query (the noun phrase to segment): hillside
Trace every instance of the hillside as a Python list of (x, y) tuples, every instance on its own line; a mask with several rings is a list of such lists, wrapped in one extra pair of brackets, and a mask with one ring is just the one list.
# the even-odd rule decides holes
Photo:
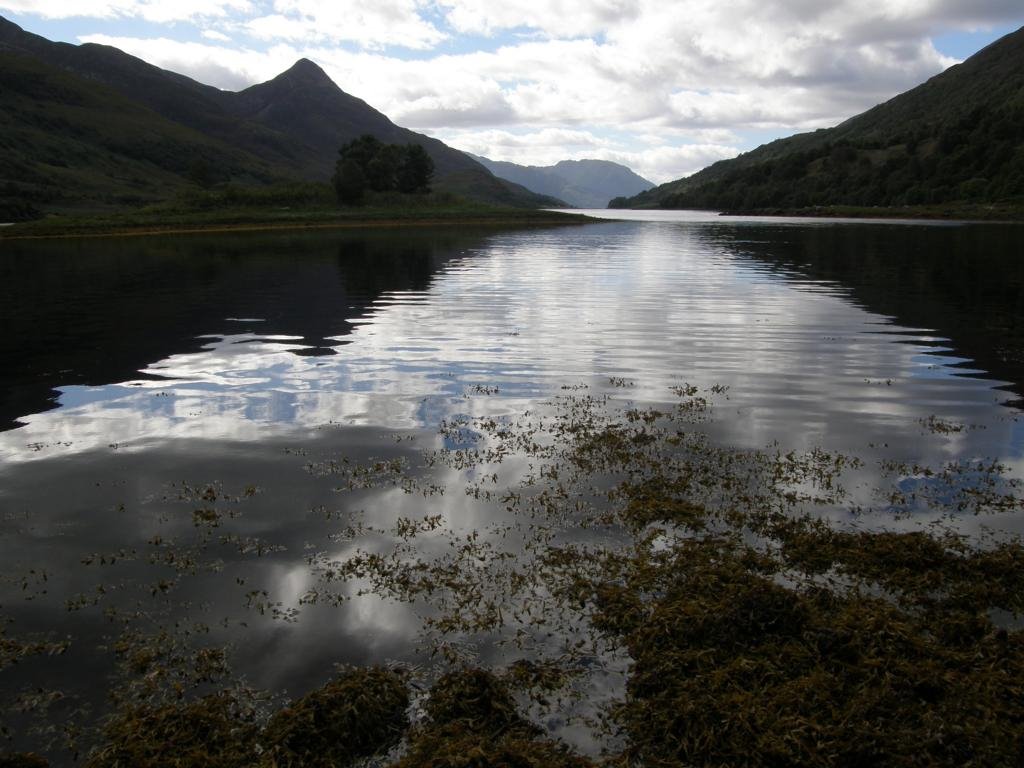
[(906, 206), (957, 203), (1004, 203), (1024, 200), (1024, 32), (1023, 28), (1000, 39), (961, 64), (948, 69), (927, 82), (837, 126), (772, 142), (734, 159), (719, 162), (692, 176), (674, 181), (635, 196), (612, 201), (612, 207), (700, 208), (753, 210), (778, 208), (795, 209), (817, 206)]
[(219, 99), (225, 110), (246, 125), (255, 124), (283, 135), (300, 139), (308, 152), (299, 162), (308, 177), (326, 179), (332, 170), (339, 146), (363, 134), (371, 134), (385, 143), (405, 144), (414, 143), (423, 145), (434, 161), (437, 175), (442, 177), (451, 173), (483, 169), (471, 157), (434, 139), (396, 125), (384, 115), (361, 100), (341, 90), (317, 64), (303, 58), (286, 71), (268, 82), (256, 85), (237, 93), (221, 92)]
[(397, 126), (367, 103), (343, 91), (314, 63), (303, 59), (274, 79), (239, 92), (222, 91), (152, 65), (112, 47), (92, 44), (76, 45), (51, 42), (0, 17), (0, 81), (3, 85), (4, 109), (0, 117), (0, 208), (24, 207), (46, 209), (139, 204), (165, 197), (189, 183), (189, 167), (199, 159), (209, 168), (212, 179), (250, 185), (286, 180), (325, 181), (331, 177), (339, 146), (367, 132), (387, 143), (421, 144), (435, 161), (436, 177), (450, 191), (481, 202), (504, 202), (526, 207), (546, 207), (551, 201), (497, 180), (477, 161), (437, 140)]
[(463, 196), (472, 199), (482, 199), (494, 204), (521, 207), (565, 208), (566, 204), (563, 200), (538, 193), (521, 185), (498, 177), (488, 172), (481, 172), (474, 170), (466, 170), (452, 173), (435, 181), (433, 185), (434, 190)]
[(155, 202), (186, 186), (190, 163), (198, 158), (240, 182), (258, 184), (274, 180), (285, 171), (187, 127), (168, 120), (104, 86), (87, 82), (35, 60), (0, 51), (0, 87), (5, 101), (0, 116), (0, 216), (15, 219), (28, 216), (36, 209), (131, 206)]
[(565, 160), (551, 166), (526, 166), (504, 161), (495, 161), (479, 156), (473, 156), (496, 176), (521, 185), (537, 193), (552, 196), (580, 208), (604, 208), (613, 197), (634, 195), (653, 187), (652, 183), (641, 177), (625, 166), (608, 161), (596, 160)]

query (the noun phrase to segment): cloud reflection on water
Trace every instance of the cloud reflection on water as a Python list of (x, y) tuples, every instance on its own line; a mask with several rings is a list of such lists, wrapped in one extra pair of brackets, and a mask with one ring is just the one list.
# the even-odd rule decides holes
[(57, 410), (22, 417), (24, 427), (0, 435), (0, 456), (10, 463), (76, 453), (114, 444), (150, 446), (164, 439), (255, 440), (330, 423), (367, 424), (390, 428), (434, 427), (441, 416), (461, 412), (473, 387), (498, 387), (495, 409), (507, 412), (525, 408), (566, 384), (589, 383), (601, 388), (615, 375), (636, 381), (636, 398), (663, 402), (668, 387), (681, 382), (728, 386), (735, 415), (724, 420), (730, 439), (754, 446), (776, 439), (803, 447), (833, 436), (895, 427), (937, 412), (956, 419), (981, 419), (1002, 396), (989, 383), (957, 375), (934, 332), (900, 328), (852, 303), (842, 284), (789, 276), (725, 247), (714, 231), (660, 224), (613, 223), (568, 230), (495, 235), (473, 255), (438, 271), (421, 290), (385, 290), (371, 300), (346, 335), (311, 340), (334, 355), (310, 357), (300, 353), (311, 346), (304, 336), (278, 333), (269, 320), (253, 332), (202, 336), (199, 349), (154, 360), (140, 372), (145, 378), (96, 386), (63, 385)]
[[(867, 461), (852, 477), (851, 500), (869, 505), (882, 481), (878, 459), (894, 457), (933, 465), (956, 459), (999, 457), (1020, 476), (1023, 438), (1015, 411), (999, 406), (1013, 396), (953, 365), (963, 360), (936, 324), (896, 323), (883, 296), (865, 302), (847, 283), (773, 257), (791, 244), (792, 230), (653, 222), (616, 223), (448, 240), (436, 236), (422, 249), (386, 238), (372, 248), (330, 240), (288, 240), (288, 256), (213, 259), (210, 292), (237, 282), (247, 288), (212, 315), (204, 300), (154, 307), (152, 317), (190, 329), (184, 342), (162, 326), (159, 346), (131, 345), (124, 358), (93, 369), (74, 358), (90, 377), (135, 366), (135, 374), (93, 384), (62, 383), (58, 408), (22, 415), (22, 426), (0, 433), (0, 496), (6, 507), (0, 558), (15, 575), (43, 561), (53, 573), (49, 594), (25, 603), (13, 579), (3, 587), (19, 626), (44, 630), (68, 622), (99, 643), (104, 628), (81, 629), (96, 617), (88, 608), (67, 618), (61, 595), (88, 592), (102, 576), (81, 566), (83, 557), (121, 547), (147, 552), (154, 534), (187, 542), (201, 532), (194, 519), (196, 487), (242, 497), (250, 484), (257, 490), (243, 502), (226, 502), (233, 533), (282, 547), (266, 554), (218, 542), (216, 568), (183, 581), (168, 598), (189, 618), (214, 624), (213, 636), (234, 644), (237, 664), (259, 685), (302, 690), (320, 681), (334, 661), (420, 660), (423, 607), (357, 595), (359, 581), (338, 585), (341, 606), (304, 606), (301, 598), (318, 583), (311, 562), (348, 559), (358, 548), (384, 551), (395, 542), (379, 533), (356, 541), (334, 538), (339, 528), (362, 521), (380, 528), (435, 513), (455, 532), (482, 530), (502, 541), (503, 510), (462, 493), (463, 472), (424, 467), (421, 451), (442, 443), (435, 431), (443, 419), (542, 412), (552, 396), (582, 392), (650, 403), (672, 402), (671, 386), (727, 387), (715, 401), (712, 421), (699, 426), (721, 445), (803, 451), (819, 446), (856, 453)], [(412, 471), (456, 492), (432, 497), (394, 487), (348, 492), (339, 478), (310, 468), (340, 458), (404, 458)], [(101, 603), (147, 599), (151, 564), (126, 558), (119, 571), (126, 587)], [(283, 613), (299, 611), (297, 623), (244, 607), (246, 590), (266, 589)], [(965, 430), (932, 435), (921, 422), (934, 415)], [(861, 227), (833, 232), (839, 239), (879, 246)], [(526, 475), (528, 464), (512, 456), (504, 466), (509, 476)], [(416, 542), (423, 555), (448, 543), (425, 535)], [(116, 351), (117, 323), (95, 336)], [(71, 657), (86, 664), (91, 647), (86, 640)], [(102, 691), (104, 669), (95, 670), (88, 685)], [(166, 275), (168, 262), (154, 256), (153, 269)], [(245, 318), (266, 318), (254, 328), (238, 327)], [(139, 365), (132, 354), (159, 349)], [(380, 259), (390, 276), (373, 276)]]

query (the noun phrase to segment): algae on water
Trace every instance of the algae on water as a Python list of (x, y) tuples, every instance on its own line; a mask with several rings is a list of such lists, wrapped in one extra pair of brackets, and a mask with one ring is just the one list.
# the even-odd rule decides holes
[[(964, 528), (963, 514), (1020, 514), (1020, 483), (993, 460), (925, 467), (889, 462), (877, 466), (876, 515), (868, 517), (849, 489), (866, 462), (855, 456), (825, 451), (740, 450), (716, 445), (702, 429), (722, 392), (684, 386), (655, 409), (572, 390), (538, 411), (513, 417), (462, 417), (441, 424), (440, 444), (414, 461), (385, 457), (357, 463), (343, 456), (306, 464), (308, 473), (336, 481), (341, 498), (384, 492), (422, 500), (423, 513), (380, 523), (329, 510), (317, 515), (332, 543), (345, 542), (344, 555), (313, 547), (305, 556), (309, 587), (295, 606), (261, 586), (234, 584), (253, 611), (295, 622), (309, 606), (339, 606), (359, 594), (413, 606), (419, 613), (423, 666), (350, 670), (283, 707), (232, 679), (230, 650), (213, 647), (149, 612), (110, 612), (122, 628), (108, 648), (122, 660), (122, 677), (112, 689), (114, 711), (88, 750), (86, 765), (349, 765), (365, 759), (397, 766), (679, 766), (1016, 765), (1024, 754), (1024, 547), (1016, 536)], [(98, 553), (89, 563), (147, 557), (164, 575), (152, 581), (153, 600), (172, 600), (178, 582), (215, 569), (219, 547), (239, 548), (259, 559), (283, 556), (278, 544), (249, 537), (234, 528), (245, 495), (203, 485), (181, 491), (194, 504), (189, 537), (152, 539), (150, 552)], [(19, 638), (14, 627), (3, 627), (1, 667), (61, 649), (52, 638)], [(574, 719), (604, 744), (603, 754), (580, 755), (544, 726)], [(481, 526), (463, 526), (446, 514), (446, 502), (500, 511)], [(612, 702), (591, 701), (595, 679), (619, 671), (623, 682)], [(475, 649), (487, 646), (496, 661), (485, 668)]]

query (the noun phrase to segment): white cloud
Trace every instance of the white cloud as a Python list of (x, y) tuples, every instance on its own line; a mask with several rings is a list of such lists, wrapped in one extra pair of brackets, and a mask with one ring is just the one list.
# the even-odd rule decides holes
[(279, 45), (264, 51), (260, 50), (231, 48), (225, 46), (177, 41), (169, 38), (142, 39), (93, 34), (80, 37), (81, 42), (113, 46), (164, 68), (186, 75), (204, 83), (228, 90), (240, 90), (254, 83), (269, 80), (289, 67), (303, 55), (287, 45)]
[(206, 29), (201, 32), (203, 38), (219, 42), (230, 42), (231, 38), (227, 35), (216, 30), (210, 29)]
[(609, 143), (592, 132), (559, 128), (547, 128), (538, 130), (518, 133), (498, 129), (438, 134), (447, 136), (453, 144), (473, 153), (483, 155), (495, 160), (505, 160), (522, 164), (545, 165), (564, 158), (558, 154), (561, 150), (576, 151), (583, 150), (587, 151), (605, 146)]
[(842, 118), (841, 113), (823, 116), (820, 104), (809, 103), (810, 92), (806, 89), (795, 88), (791, 89), (782, 88), (770, 89), (753, 88), (744, 92), (717, 91), (708, 93), (689, 90), (678, 91), (668, 96), (669, 111), (665, 120), (674, 126), (719, 131), (731, 126), (760, 129), (781, 127), (812, 128), (822, 123), (831, 124)]
[[(925, 80), (954, 62), (937, 51), (930, 39), (935, 34), (1024, 20), (1020, 0), (737, 0), (547, 0), (349, 0), (332, 4), (309, 0), (183, 0), (175, 5), (149, 0), (0, 0), (0, 8), (41, 15), (161, 19), (217, 18), (216, 27), (247, 43), (234, 45), (223, 32), (209, 31), (204, 35), (211, 44), (93, 34), (81, 38), (111, 44), (160, 65), (221, 87), (236, 89), (271, 78), (303, 56), (318, 61), (343, 89), (365, 100), (402, 125), (483, 148), (501, 132), (543, 142), (558, 134), (567, 143), (519, 147), (513, 160), (540, 163), (589, 151), (628, 156), (654, 180), (747, 148), (740, 135), (778, 135), (835, 124)], [(496, 50), (476, 50), (458, 34), (495, 35)], [(595, 136), (618, 135), (617, 144), (575, 145), (580, 133)], [(391, 45), (407, 49), (400, 57), (388, 49)], [(409, 61), (408, 50), (422, 51)]]
[(226, 17), (233, 14), (247, 14), (253, 12), (254, 6), (250, 0), (177, 0), (170, 2), (163, 0), (0, 0), (0, 10), (18, 13), (37, 15), (49, 19), (58, 19), (79, 17), (88, 18), (138, 18), (157, 23), (192, 20), (204, 18)]
[(1022, 20), (1022, 11), (1019, 0), (795, 0), (735, 0), (725, 3), (714, 0), (576, 0), (505, 0), (499, 3), (488, 0), (437, 0), (437, 5), (445, 11), (449, 23), (458, 32), (491, 35), (507, 30), (524, 28), (536, 31), (550, 38), (560, 38), (612, 34), (632, 28), (660, 30), (652, 23), (652, 19), (670, 17), (681, 20), (704, 41), (744, 42), (755, 46), (762, 42), (756, 32), (779, 30), (831, 29), (849, 36), (859, 31), (871, 30), (871, 37), (930, 34), (937, 29), (959, 28), (970, 29)]
[(259, 39), (310, 42), (354, 42), (366, 47), (399, 46), (414, 49), (430, 49), (447, 36), (420, 16), (423, 0), (349, 0), (345, 2), (325, 3), (318, 0), (274, 0), (273, 13), (249, 19), (245, 25), (248, 32)]
[(634, 151), (603, 150), (592, 156), (598, 159), (611, 160), (628, 166), (647, 179), (658, 184), (691, 175), (717, 161), (734, 157), (739, 154), (739, 149), (734, 146), (715, 144), (684, 144), (675, 146), (664, 145), (657, 147)]
[(611, 27), (639, 16), (641, 4), (631, 0), (591, 0), (585, 3), (574, 0), (551, 0), (547, 2), (532, 0), (504, 0), (497, 2), (490, 0), (439, 0), (438, 5), (445, 9), (448, 22), (459, 32), (488, 35), (500, 30), (526, 27), (540, 30), (553, 37), (572, 37), (596, 35)]
[(596, 159), (607, 160), (625, 165), (651, 181), (659, 183), (691, 174), (716, 161), (733, 157), (740, 151), (730, 144), (700, 143), (685, 143), (673, 146), (666, 144), (664, 135), (659, 145), (639, 146), (626, 146), (621, 141), (602, 137), (590, 131), (560, 128), (545, 128), (532, 131), (518, 133), (504, 130), (456, 131), (433, 133), (439, 138), (457, 148), (495, 160), (503, 160), (525, 165), (547, 166), (566, 159)]

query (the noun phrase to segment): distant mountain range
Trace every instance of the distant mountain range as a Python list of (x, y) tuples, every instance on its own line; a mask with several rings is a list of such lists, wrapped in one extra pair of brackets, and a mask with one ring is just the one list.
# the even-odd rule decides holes
[(493, 176), (481, 163), (437, 140), (398, 126), (367, 103), (342, 91), (317, 64), (303, 59), (273, 80), (236, 92), (223, 91), (149, 64), (112, 47), (93, 44), (73, 45), (48, 41), (0, 17), (0, 201), (23, 201), (44, 209), (131, 205), (165, 199), (188, 184), (189, 168), (201, 160), (217, 180), (256, 185), (288, 180), (326, 181), (332, 175), (339, 146), (362, 134), (370, 133), (386, 143), (421, 144), (435, 161), (435, 187), (478, 200), (525, 207), (555, 207), (562, 203)]
[(600, 160), (566, 160), (550, 166), (525, 166), (503, 161), (495, 161), (484, 157), (472, 156), (496, 176), (521, 185), (537, 193), (561, 199), (577, 208), (605, 208), (611, 199), (620, 196), (631, 196), (652, 188), (654, 184), (638, 175), (627, 167), (613, 162)]
[(776, 208), (791, 209), (835, 205), (868, 206), (899, 206), (952, 203), (1024, 203), (1024, 28), (995, 42), (961, 64), (954, 66), (918, 87), (837, 126), (776, 141), (733, 159), (719, 162), (693, 175), (611, 203), (614, 207), (699, 208), (752, 211)]

